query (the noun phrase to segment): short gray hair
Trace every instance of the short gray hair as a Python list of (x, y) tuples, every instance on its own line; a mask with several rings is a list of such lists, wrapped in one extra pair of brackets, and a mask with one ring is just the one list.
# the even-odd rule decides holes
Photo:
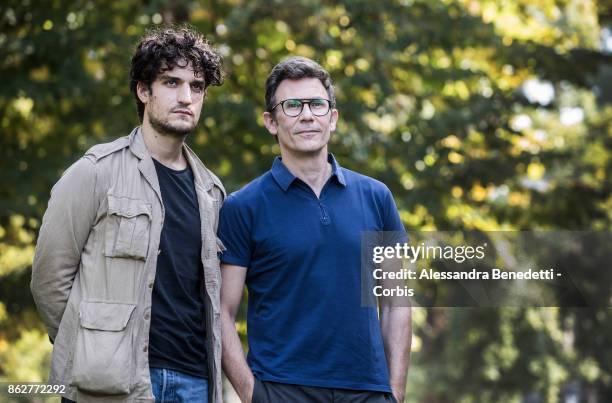
[(299, 56), (295, 56), (286, 59), (275, 66), (272, 70), (266, 81), (265, 103), (266, 107), (266, 111), (271, 112), (277, 101), (274, 99), (276, 90), (283, 80), (289, 79), (294, 80), (305, 78), (316, 78), (320, 80), (328, 95), (332, 109), (336, 104), (334, 89), (330, 75), (323, 67), (316, 62), (308, 58)]

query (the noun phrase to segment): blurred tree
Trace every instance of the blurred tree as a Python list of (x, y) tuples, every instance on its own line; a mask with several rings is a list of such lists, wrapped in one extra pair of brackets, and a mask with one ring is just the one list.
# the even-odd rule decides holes
[[(604, 24), (611, 24), (609, 3), (586, 0), (493, 1), (457, 0), (305, 1), (181, 0), (140, 2), (7, 0), (0, 7), (0, 130), (0, 315), (0, 378), (44, 378), (49, 345), (28, 348), (44, 340), (44, 329), (36, 318), (28, 287), (36, 234), (52, 186), (63, 170), (93, 144), (127, 134), (138, 121), (128, 85), (129, 62), (134, 43), (146, 28), (166, 22), (188, 22), (205, 32), (225, 56), (226, 85), (210, 90), (198, 131), (188, 139), (205, 163), (221, 176), (230, 192), (267, 170), (279, 148), (262, 127), (264, 80), (272, 67), (290, 53), (316, 58), (330, 71), (336, 83), (341, 122), (330, 147), (343, 165), (384, 181), (394, 193), (406, 228), (456, 230), (593, 229), (609, 231), (612, 214), (611, 182), (612, 114), (612, 50), (601, 40)], [(420, 309), (415, 312), (415, 357), (408, 391), (409, 401), (519, 401), (531, 394), (551, 403), (573, 382), (601, 401), (612, 394), (612, 312), (608, 309)], [(15, 359), (28, 350), (27, 366)]]

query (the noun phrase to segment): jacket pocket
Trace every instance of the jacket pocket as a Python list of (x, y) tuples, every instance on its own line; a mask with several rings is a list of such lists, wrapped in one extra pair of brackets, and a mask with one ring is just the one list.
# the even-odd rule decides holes
[(108, 213), (105, 237), (105, 256), (110, 257), (135, 258), (145, 260), (148, 251), (151, 221), (152, 213), (150, 204), (142, 200), (114, 196), (109, 194), (108, 197)]
[(134, 304), (83, 301), (80, 306), (79, 313), (80, 325), (77, 332), (74, 354), (72, 384), (81, 390), (93, 393), (113, 395), (128, 394), (132, 390), (135, 369), (134, 365), (133, 336), (132, 326), (128, 327), (128, 322), (135, 308)]

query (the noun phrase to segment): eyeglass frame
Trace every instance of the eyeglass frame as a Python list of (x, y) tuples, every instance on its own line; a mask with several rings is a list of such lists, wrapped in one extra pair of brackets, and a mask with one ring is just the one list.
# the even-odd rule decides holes
[[(303, 111), (305, 103), (307, 104), (313, 116), (322, 117), (327, 115), (333, 108), (332, 101), (324, 98), (305, 98), (301, 99), (295, 98), (289, 98), (279, 102), (273, 107), (271, 108), (269, 112), (273, 112), (275, 108), (276, 108), (280, 105), (283, 112), (286, 116), (291, 117), (297, 117), (301, 115)], [(287, 113), (284, 108), (284, 103), (288, 101), (299, 101), (301, 104), (301, 108), (300, 112), (296, 115), (292, 116)], [(328, 109), (326, 113), (321, 115), (315, 114), (311, 108), (310, 104), (314, 101), (318, 101), (323, 100), (328, 103)]]

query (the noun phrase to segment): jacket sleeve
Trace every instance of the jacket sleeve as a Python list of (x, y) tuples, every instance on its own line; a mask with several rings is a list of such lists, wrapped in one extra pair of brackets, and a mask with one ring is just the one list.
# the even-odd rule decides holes
[(95, 193), (96, 183), (95, 165), (88, 158), (81, 158), (68, 169), (52, 189), (48, 207), (44, 215), (37, 243), (32, 270), (31, 289), (38, 311), (47, 328), (51, 341), (55, 339), (79, 265), (82, 251), (89, 235), (95, 218), (98, 204)]

